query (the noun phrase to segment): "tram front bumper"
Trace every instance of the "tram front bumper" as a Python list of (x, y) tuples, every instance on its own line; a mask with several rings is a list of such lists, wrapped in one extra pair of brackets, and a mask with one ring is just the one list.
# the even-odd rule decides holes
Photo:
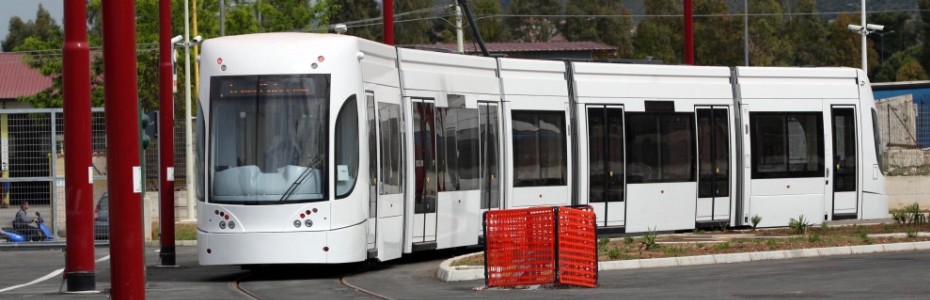
[(234, 233), (213, 233), (197, 230), (198, 250), (199, 265), (240, 265), (263, 264), (308, 264), (347, 263), (364, 261), (367, 257), (366, 244), (366, 232), (364, 223), (346, 228), (328, 231), (306, 232), (256, 232)]

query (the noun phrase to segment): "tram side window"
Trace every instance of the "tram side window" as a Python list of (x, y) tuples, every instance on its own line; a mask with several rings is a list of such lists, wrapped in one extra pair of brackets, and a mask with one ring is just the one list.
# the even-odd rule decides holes
[(439, 191), (475, 190), (480, 188), (480, 176), (478, 166), (479, 161), (478, 140), (478, 109), (452, 108), (440, 108), (436, 114), (437, 138), (437, 161), (439, 173)]
[(381, 137), (381, 168), (382, 194), (395, 194), (402, 193), (403, 189), (402, 143), (401, 128), (401, 121), (400, 106), (396, 104), (379, 103), (379, 114)]
[(824, 162), (823, 117), (821, 112), (786, 113), (755, 112), (750, 114), (752, 158), (752, 179), (820, 177), (824, 176)]
[(341, 109), (337, 118), (335, 130), (335, 162), (336, 196), (337, 199), (345, 197), (353, 190), (357, 176), (359, 159), (358, 114), (356, 97), (353, 95), (346, 101)]
[(458, 152), (458, 174), (460, 180), (459, 185), (460, 190), (475, 190), (480, 188), (478, 163), (480, 153), (478, 149), (478, 109), (456, 109), (459, 110), (458, 114), (456, 139)]
[(627, 165), (626, 170), (628, 183), (684, 182), (695, 181), (695, 137), (693, 114), (689, 113), (627, 113), (627, 120), (628, 124), (627, 129)]
[(880, 170), (885, 170), (883, 159), (884, 157), (883, 152), (884, 148), (881, 144), (882, 139), (878, 125), (878, 119), (877, 114), (874, 108), (871, 111), (873, 130), (873, 137), (875, 149), (876, 159)]
[(567, 159), (565, 123), (565, 114), (561, 111), (512, 111), (513, 129), (514, 184), (516, 187), (539, 186), (554, 186), (567, 184)]
[(204, 173), (205, 145), (205, 121), (202, 107), (198, 105), (197, 125), (195, 135), (196, 135), (195, 142), (195, 176), (196, 174), (195, 183), (196, 187), (195, 188), (196, 196), (199, 201), (204, 201), (204, 187), (205, 177)]

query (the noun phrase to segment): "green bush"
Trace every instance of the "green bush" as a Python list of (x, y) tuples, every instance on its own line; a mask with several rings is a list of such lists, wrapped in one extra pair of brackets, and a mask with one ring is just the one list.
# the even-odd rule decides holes
[(600, 238), (602, 239), (598, 239), (597, 244), (599, 249), (603, 249), (604, 248), (608, 245), (610, 241), (609, 238)]
[(902, 209), (906, 215), (906, 218), (909, 223), (913, 225), (918, 225), (926, 222), (928, 217), (921, 212), (920, 207), (918, 203), (914, 203)]
[(812, 234), (808, 236), (808, 242), (812, 243), (816, 243), (821, 241), (820, 235), (818, 234)]
[(624, 236), (623, 241), (624, 239), (624, 244), (629, 245), (634, 243), (634, 239), (630, 236)]
[(789, 222), (789, 228), (793, 230), (796, 234), (806, 234), (811, 225), (808, 222), (805, 218), (804, 215), (800, 215), (797, 219), (791, 218)]
[(751, 219), (752, 227), (752, 231), (756, 230), (757, 227), (760, 222), (761, 222), (762, 218), (762, 217), (758, 215), (754, 215)]
[(621, 258), (623, 256), (622, 255), (621, 251), (617, 248), (612, 248), (608, 250), (607, 254), (609, 258), (613, 260), (617, 260)]
[(657, 237), (657, 233), (653, 230), (649, 230), (646, 234), (643, 235), (640, 242), (641, 244), (641, 249), (650, 250), (659, 248), (659, 244), (656, 241)]
[(731, 246), (729, 242), (722, 242), (724, 243), (719, 243), (714, 245), (714, 248), (717, 250), (726, 250), (730, 248)]

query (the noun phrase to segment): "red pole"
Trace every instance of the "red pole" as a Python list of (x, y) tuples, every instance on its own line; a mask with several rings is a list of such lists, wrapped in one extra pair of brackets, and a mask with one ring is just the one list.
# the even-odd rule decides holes
[(685, 63), (689, 65), (694, 65), (694, 44), (693, 21), (693, 0), (684, 0), (684, 21), (685, 59)]
[(175, 265), (175, 249), (174, 182), (173, 178), (174, 154), (173, 148), (174, 142), (174, 111), (172, 58), (173, 50), (171, 43), (171, 0), (160, 0), (159, 14), (160, 22), (159, 29), (160, 33), (159, 42), (160, 59), (159, 68), (160, 83), (159, 90), (160, 104), (159, 102), (160, 111), (158, 115), (159, 136), (160, 186), (160, 217), (159, 224), (161, 229), (160, 242), (161, 249), (160, 253), (161, 265), (166, 266)]
[(393, 0), (383, 0), (382, 5), (384, 27), (384, 33), (383, 35), (384, 43), (390, 45), (394, 45), (394, 9)]
[(140, 163), (140, 127), (137, 91), (137, 74), (134, 1), (116, 0), (102, 0), (105, 95), (108, 178), (108, 190), (110, 201), (110, 258), (112, 293), (113, 299), (145, 299), (145, 287), (143, 249), (142, 207), (140, 198), (142, 178)]
[(64, 111), (66, 187), (66, 220), (67, 230), (65, 278), (67, 282), (67, 291), (72, 292), (95, 290), (94, 234), (93, 213), (94, 201), (93, 197), (91, 145), (90, 57), (87, 41), (86, 0), (66, 0), (64, 4), (65, 8), (65, 41), (63, 47), (63, 67)]

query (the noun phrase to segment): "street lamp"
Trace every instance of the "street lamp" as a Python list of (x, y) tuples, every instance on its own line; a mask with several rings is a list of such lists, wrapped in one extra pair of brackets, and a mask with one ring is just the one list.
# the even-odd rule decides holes
[(862, 47), (861, 51), (862, 61), (862, 68), (864, 72), (868, 73), (867, 63), (867, 59), (866, 38), (868, 34), (875, 32), (880, 32), (884, 30), (884, 25), (872, 24), (865, 23), (867, 24), (864, 27), (860, 25), (849, 24), (847, 29), (853, 32), (859, 33), (862, 37)]
[(891, 31), (885, 32), (877, 33), (880, 39), (880, 52), (881, 64), (885, 63), (884, 62), (884, 39), (884, 35), (892, 34), (896, 32), (892, 30)]

